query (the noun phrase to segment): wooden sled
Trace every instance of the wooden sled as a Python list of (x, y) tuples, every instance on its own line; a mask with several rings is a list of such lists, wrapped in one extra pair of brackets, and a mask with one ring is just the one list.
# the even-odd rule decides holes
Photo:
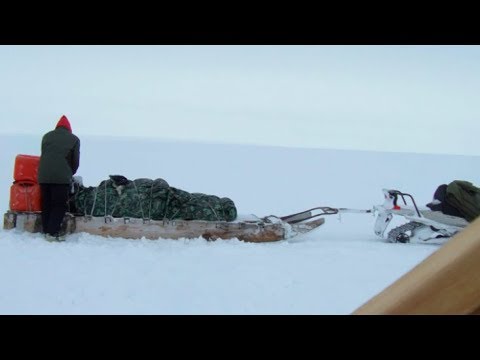
[[(108, 237), (118, 237), (130, 239), (158, 239), (203, 238), (209, 240), (236, 238), (248, 242), (272, 242), (292, 238), (300, 234), (308, 233), (323, 224), (326, 219), (317, 217), (325, 214), (314, 214), (313, 212), (317, 207), (303, 212), (282, 217), (270, 216), (259, 218), (255, 216), (248, 218), (231, 222), (219, 221), (183, 220), (147, 220), (135, 218), (124, 218), (81, 216), (77, 216), (67, 213), (62, 224), (63, 231), (67, 234), (83, 232)], [(17, 229), (34, 233), (42, 231), (41, 220), (41, 214), (37, 212), (23, 212), (7, 211), (4, 216), (4, 229)]]

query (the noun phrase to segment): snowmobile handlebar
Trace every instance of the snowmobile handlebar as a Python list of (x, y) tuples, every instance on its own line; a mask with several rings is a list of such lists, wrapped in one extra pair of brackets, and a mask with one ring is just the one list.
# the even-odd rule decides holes
[(409, 197), (411, 200), (413, 204), (418, 217), (422, 217), (421, 213), (420, 212), (412, 195), (407, 193), (404, 193), (398, 190), (388, 190), (388, 192), (394, 199), (393, 203), (396, 207), (397, 205), (398, 195), (400, 195), (405, 205), (407, 205), (407, 203), (405, 199), (405, 196)]

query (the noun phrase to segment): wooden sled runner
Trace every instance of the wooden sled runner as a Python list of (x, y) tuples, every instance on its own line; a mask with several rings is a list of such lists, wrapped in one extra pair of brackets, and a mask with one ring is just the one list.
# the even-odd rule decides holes
[[(298, 235), (307, 233), (315, 229), (324, 223), (325, 219), (317, 217), (327, 213), (313, 214), (315, 210), (324, 208), (316, 208), (283, 217), (270, 216), (259, 218), (255, 216), (230, 222), (222, 221), (180, 220), (147, 220), (135, 218), (116, 218), (110, 217), (74, 216), (68, 213), (65, 217), (62, 226), (64, 233), (69, 234), (83, 232), (108, 237), (120, 237), (130, 239), (173, 239), (202, 237), (207, 240), (226, 239), (236, 238), (248, 242), (272, 242), (292, 238)], [(4, 216), (4, 229), (17, 229), (33, 233), (42, 231), (41, 216), (39, 212), (21, 212), (7, 211)]]

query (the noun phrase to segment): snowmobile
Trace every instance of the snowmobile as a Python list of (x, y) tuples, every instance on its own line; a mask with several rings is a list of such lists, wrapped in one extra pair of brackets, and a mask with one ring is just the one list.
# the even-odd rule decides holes
[[(383, 205), (374, 206), (374, 211), (377, 215), (374, 227), (374, 231), (377, 236), (384, 238), (389, 242), (407, 243), (410, 242), (424, 242), (431, 239), (450, 238), (468, 226), (469, 222), (463, 218), (445, 214), (440, 211), (433, 211), (429, 209), (420, 209), (417, 205), (412, 195), (397, 190), (387, 189), (383, 189), (384, 201)], [(399, 216), (404, 218), (407, 222), (390, 230), (385, 237), (384, 233), (394, 216)], [(403, 204), (398, 205), (401, 197)], [(406, 199), (409, 199), (408, 205)]]

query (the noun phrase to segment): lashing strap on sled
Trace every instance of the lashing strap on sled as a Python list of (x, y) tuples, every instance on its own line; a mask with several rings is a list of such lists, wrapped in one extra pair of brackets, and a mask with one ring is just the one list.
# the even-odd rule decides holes
[(106, 183), (105, 181), (104, 188), (104, 194), (105, 192), (104, 201), (104, 214), (106, 220), (107, 214), (107, 192)]
[(153, 185), (154, 183), (153, 180), (151, 184), (150, 195), (149, 209), (148, 220), (152, 219), (151, 218), (151, 209), (153, 193)]
[[(107, 196), (107, 181), (105, 181), (104, 184), (104, 212), (105, 222), (107, 222), (106, 218), (109, 217), (113, 217), (113, 213), (117, 204), (118, 204), (118, 199), (112, 209), (111, 214), (107, 214), (108, 205)], [(90, 213), (90, 216), (93, 216), (93, 211), (94, 213), (97, 198), (98, 188), (100, 187), (95, 187), (94, 199)], [(83, 200), (86, 201), (86, 198)]]
[(138, 196), (138, 201), (140, 208), (142, 216), (142, 219), (145, 219), (143, 208), (143, 203), (140, 198), (140, 194), (136, 185), (135, 180), (132, 181), (132, 182), (136, 191), (136, 192)]
[[(170, 196), (171, 192), (169, 191), (167, 194), (167, 199), (165, 203), (164, 212), (164, 216), (163, 221), (166, 222), (164, 221), (168, 221), (170, 220), (167, 216), (168, 205), (169, 205), (170, 200)], [(173, 219), (173, 216), (172, 217)]]
[(94, 196), (94, 200), (92, 206), (90, 214), (90, 216), (93, 216), (93, 212), (95, 207), (97, 196), (98, 191), (98, 187), (96, 187), (95, 190)]
[(208, 205), (209, 207), (212, 211), (215, 216), (217, 221), (220, 219), (217, 213), (213, 207), (212, 209), (212, 207), (209, 203)]

